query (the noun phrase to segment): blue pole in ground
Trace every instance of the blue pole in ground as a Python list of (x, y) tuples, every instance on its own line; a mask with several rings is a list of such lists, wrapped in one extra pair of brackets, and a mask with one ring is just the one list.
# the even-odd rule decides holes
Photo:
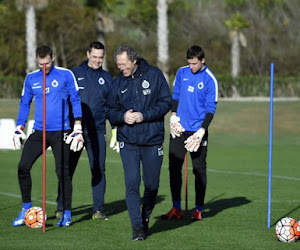
[(269, 133), (269, 165), (268, 184), (268, 228), (270, 228), (271, 224), (271, 196), (272, 176), (272, 144), (273, 124), (273, 83), (274, 69), (274, 65), (275, 64), (271, 63), (270, 83), (270, 114)]

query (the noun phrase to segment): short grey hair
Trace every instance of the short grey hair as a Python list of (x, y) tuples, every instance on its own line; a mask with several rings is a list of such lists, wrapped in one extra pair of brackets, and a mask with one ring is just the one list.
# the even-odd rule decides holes
[(127, 44), (123, 44), (119, 46), (115, 49), (114, 56), (114, 61), (116, 61), (117, 54), (118, 55), (120, 55), (124, 53), (125, 52), (127, 52), (128, 58), (129, 60), (133, 62), (134, 60), (138, 60), (140, 57), (140, 56), (136, 50), (131, 46)]

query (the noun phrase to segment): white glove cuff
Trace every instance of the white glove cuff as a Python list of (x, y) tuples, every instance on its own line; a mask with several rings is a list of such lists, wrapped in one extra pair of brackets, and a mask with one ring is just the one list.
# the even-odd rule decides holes
[(16, 128), (16, 130), (20, 130), (23, 131), (24, 127), (22, 125), (18, 125)]
[(203, 138), (203, 137), (205, 133), (205, 129), (201, 127), (198, 131), (195, 132), (197, 133), (195, 133), (198, 138)]
[(82, 125), (80, 124), (74, 124), (73, 132), (74, 131), (78, 131), (78, 130), (82, 131)]
[(170, 119), (170, 123), (180, 122), (178, 121), (180, 121), (180, 117), (179, 117), (175, 115), (171, 115)]

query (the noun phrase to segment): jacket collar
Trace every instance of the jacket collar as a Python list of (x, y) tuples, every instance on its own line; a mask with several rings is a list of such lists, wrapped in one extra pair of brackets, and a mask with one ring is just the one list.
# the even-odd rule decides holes
[(80, 65), (81, 66), (87, 70), (89, 70), (90, 69), (91, 70), (100, 71), (104, 70), (102, 69), (102, 65), (99, 69), (96, 70), (88, 66), (88, 59), (84, 60)]

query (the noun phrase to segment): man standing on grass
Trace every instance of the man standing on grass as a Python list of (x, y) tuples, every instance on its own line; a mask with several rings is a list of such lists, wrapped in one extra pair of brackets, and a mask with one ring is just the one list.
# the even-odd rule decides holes
[[(17, 127), (13, 138), (15, 149), (20, 149), (22, 140), (27, 139), (23, 131), (30, 112), (30, 105), (34, 97), (35, 101), (35, 108), (33, 132), (26, 141), (22, 153), (18, 168), (18, 174), (19, 182), (22, 198), (22, 209), (18, 216), (12, 223), (13, 226), (20, 226), (24, 224), (24, 219), (26, 211), (32, 206), (31, 199), (31, 190), (32, 184), (30, 171), (34, 163), (43, 154), (43, 77), (43, 65), (46, 64), (46, 148), (51, 146), (53, 154), (55, 158), (56, 172), (61, 187), (61, 191), (63, 198), (63, 213), (61, 219), (56, 225), (66, 227), (71, 226), (71, 210), (72, 188), (71, 180), (69, 172), (69, 161), (70, 149), (74, 151), (80, 151), (83, 146), (83, 142), (81, 122), (82, 113), (77, 83), (73, 74), (69, 69), (53, 66), (54, 58), (51, 48), (47, 46), (41, 46), (36, 49), (36, 57), (38, 65), (40, 69), (32, 72), (27, 75), (24, 83), (17, 122)], [(74, 128), (72, 133), (67, 136), (70, 130), (68, 97), (71, 103), (74, 117)], [(66, 143), (71, 143), (71, 147)], [(65, 144), (64, 137), (67, 140)]]
[[(157, 68), (149, 65), (145, 59), (141, 58), (135, 49), (129, 45), (122, 45), (116, 48), (114, 55), (114, 59), (120, 72), (113, 82), (113, 90), (110, 96), (108, 104), (108, 118), (112, 125), (117, 126), (117, 139), (120, 143), (120, 153), (122, 160), (124, 172), (126, 189), (126, 202), (130, 218), (133, 231), (132, 241), (144, 240), (149, 234), (148, 230), (149, 218), (154, 208), (158, 192), (160, 172), (163, 159), (164, 123), (164, 117), (170, 109), (172, 105), (172, 98), (168, 84), (162, 72)], [(143, 201), (142, 212), (140, 210), (140, 185), (141, 181), (140, 166), (142, 162), (144, 187), (145, 185)]]
[[(82, 110), (83, 116), (82, 121), (84, 144), (86, 148), (89, 160), (91, 174), (92, 176), (91, 182), (94, 205), (92, 219), (95, 220), (108, 220), (109, 218), (103, 213), (104, 209), (104, 196), (106, 188), (105, 166), (106, 152), (106, 103), (108, 96), (111, 91), (112, 77), (108, 72), (102, 69), (102, 65), (105, 52), (104, 45), (100, 42), (96, 41), (91, 43), (88, 48), (86, 54), (88, 58), (77, 67), (71, 69), (77, 80), (79, 88), (79, 92), (81, 99)], [(82, 151), (71, 152), (70, 163), (70, 175), (72, 179), (74, 173)], [(59, 188), (57, 200), (57, 209), (56, 216), (58, 220), (61, 215), (63, 206), (61, 193)]]
[(193, 220), (201, 220), (206, 188), (206, 161), (208, 141), (208, 128), (213, 118), (218, 100), (218, 83), (214, 75), (205, 64), (204, 52), (200, 46), (192, 46), (187, 51), (187, 58), (188, 66), (181, 67), (177, 72), (174, 83), (173, 94), (173, 106), (171, 110), (170, 125), (170, 132), (171, 134), (169, 148), (169, 175), (173, 206), (169, 212), (160, 217), (165, 220), (178, 219), (182, 219), (183, 215), (181, 208), (182, 166), (186, 152), (189, 151), (191, 156), (193, 168), (193, 172), (195, 176), (195, 208), (191, 218)]

